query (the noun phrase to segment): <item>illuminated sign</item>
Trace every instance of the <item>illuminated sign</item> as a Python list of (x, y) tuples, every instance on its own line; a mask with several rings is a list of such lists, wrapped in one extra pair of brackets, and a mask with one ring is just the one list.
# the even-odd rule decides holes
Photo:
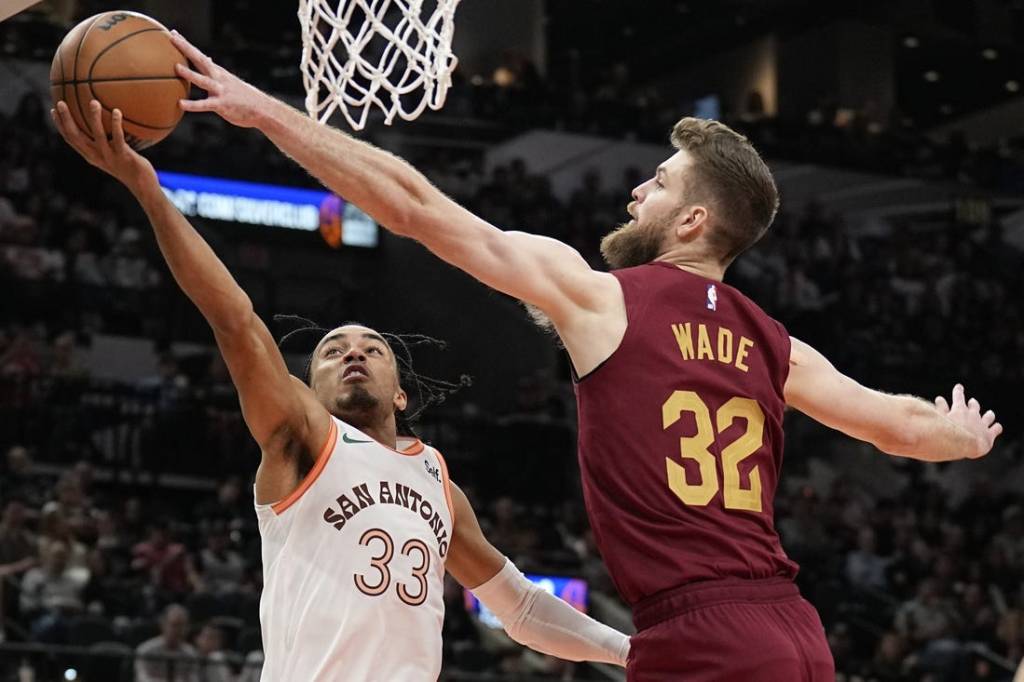
[(336, 249), (342, 246), (373, 247), (378, 244), (378, 227), (374, 220), (360, 209), (329, 192), (178, 173), (159, 171), (158, 176), (162, 188), (172, 203), (185, 215), (227, 222), (292, 229), (304, 231), (319, 231), (327, 243)]
[[(588, 585), (584, 579), (559, 576), (536, 575), (526, 574), (525, 577), (545, 591), (561, 599), (583, 613), (587, 613), (588, 599)], [(464, 603), (467, 610), (478, 615), (481, 622), (489, 627), (497, 629), (503, 627), (495, 615), (474, 596), (470, 590), (464, 589)]]

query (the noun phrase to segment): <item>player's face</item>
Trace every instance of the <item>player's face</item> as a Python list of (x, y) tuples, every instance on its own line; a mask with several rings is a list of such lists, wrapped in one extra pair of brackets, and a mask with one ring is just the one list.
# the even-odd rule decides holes
[(334, 415), (359, 428), (378, 425), (392, 416), (396, 409), (405, 410), (406, 396), (399, 384), (396, 360), (391, 348), (380, 334), (369, 328), (353, 325), (336, 328), (328, 333), (316, 348), (311, 364), (311, 386), (322, 404)]
[(661, 254), (672, 234), (679, 216), (686, 204), (685, 199), (683, 175), (691, 160), (685, 151), (680, 151), (657, 167), (655, 174), (632, 190), (633, 200), (626, 209), (633, 219), (616, 228), (602, 239), (601, 250), (603, 257), (612, 268), (630, 267), (650, 262)]

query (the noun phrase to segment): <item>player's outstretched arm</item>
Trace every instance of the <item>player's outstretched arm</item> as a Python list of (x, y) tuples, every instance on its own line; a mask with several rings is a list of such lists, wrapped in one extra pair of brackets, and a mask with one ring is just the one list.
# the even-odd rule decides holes
[[(284, 446), (294, 442), (306, 445), (316, 453), (327, 438), (330, 427), (329, 415), (304, 384), (290, 376), (284, 361), (268, 329), (254, 311), (251, 301), (207, 243), (164, 195), (152, 165), (125, 143), (120, 110), (112, 113), (112, 139), (108, 141), (103, 134), (89, 138), (76, 126), (65, 103), (61, 101), (51, 114), (64, 139), (90, 163), (121, 181), (136, 197), (149, 217), (161, 251), (177, 283), (199, 309), (211, 327), (240, 396), (243, 413), (250, 430), (264, 452), (263, 470), (285, 465)], [(89, 112), (92, 130), (103, 130), (99, 102), (92, 100)]]
[(539, 308), (559, 327), (568, 321), (574, 313), (600, 310), (622, 298), (613, 276), (592, 270), (574, 248), (556, 240), (531, 234), (501, 231), (450, 200), (412, 166), (396, 156), (315, 121), (286, 104), (269, 96), (222, 68), (175, 32), (171, 39), (193, 64), (195, 70), (179, 65), (177, 73), (208, 93), (206, 100), (182, 100), (181, 107), (190, 112), (213, 111), (234, 125), (259, 128), (274, 144), (332, 190), (359, 207), (392, 232), (418, 240), (439, 257), (491, 287)]
[(888, 454), (930, 461), (944, 461), (982, 457), (989, 452), (1002, 429), (991, 410), (982, 414), (978, 400), (965, 401), (964, 388), (958, 384), (953, 390), (951, 404), (940, 396), (933, 404), (913, 396), (887, 394), (867, 388), (841, 373), (822, 355), (806, 343), (793, 338), (789, 374), (785, 387), (785, 399), (788, 404), (820, 422), (855, 438), (871, 443)]
[(497, 616), (512, 639), (539, 652), (572, 661), (589, 661), (625, 666), (629, 650), (629, 638), (624, 634), (594, 620), (527, 580), (517, 568), (486, 540), (467, 498), (457, 486), (451, 483), (455, 520), (453, 538), (445, 567), (459, 583), (468, 589)]

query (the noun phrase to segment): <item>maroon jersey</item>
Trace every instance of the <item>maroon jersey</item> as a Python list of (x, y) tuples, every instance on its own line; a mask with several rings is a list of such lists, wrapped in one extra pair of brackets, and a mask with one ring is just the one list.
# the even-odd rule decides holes
[(783, 552), (773, 522), (773, 500), (783, 459), (783, 388), (789, 367), (790, 340), (785, 328), (735, 289), (662, 262), (615, 271), (624, 293), (628, 326), (618, 349), (596, 369), (578, 381), (579, 453), (585, 503), (599, 549), (621, 596), (631, 604), (657, 593), (689, 582), (727, 578), (794, 577), (798, 568)]

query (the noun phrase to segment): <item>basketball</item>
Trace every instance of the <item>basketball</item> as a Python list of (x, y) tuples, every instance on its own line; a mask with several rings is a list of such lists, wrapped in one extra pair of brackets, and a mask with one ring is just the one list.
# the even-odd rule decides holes
[(187, 60), (170, 41), (170, 34), (162, 24), (142, 14), (126, 11), (112, 11), (95, 15), (83, 21), (68, 33), (58, 48), (51, 65), (50, 78), (51, 94), (54, 102), (64, 99), (78, 127), (88, 135), (92, 135), (88, 112), (89, 103), (93, 98), (101, 102), (104, 130), (109, 137), (111, 116), (115, 108), (121, 110), (126, 141), (136, 150), (148, 147), (168, 136), (184, 115), (177, 101), (188, 96), (189, 84), (175, 74), (175, 63), (187, 64)]

